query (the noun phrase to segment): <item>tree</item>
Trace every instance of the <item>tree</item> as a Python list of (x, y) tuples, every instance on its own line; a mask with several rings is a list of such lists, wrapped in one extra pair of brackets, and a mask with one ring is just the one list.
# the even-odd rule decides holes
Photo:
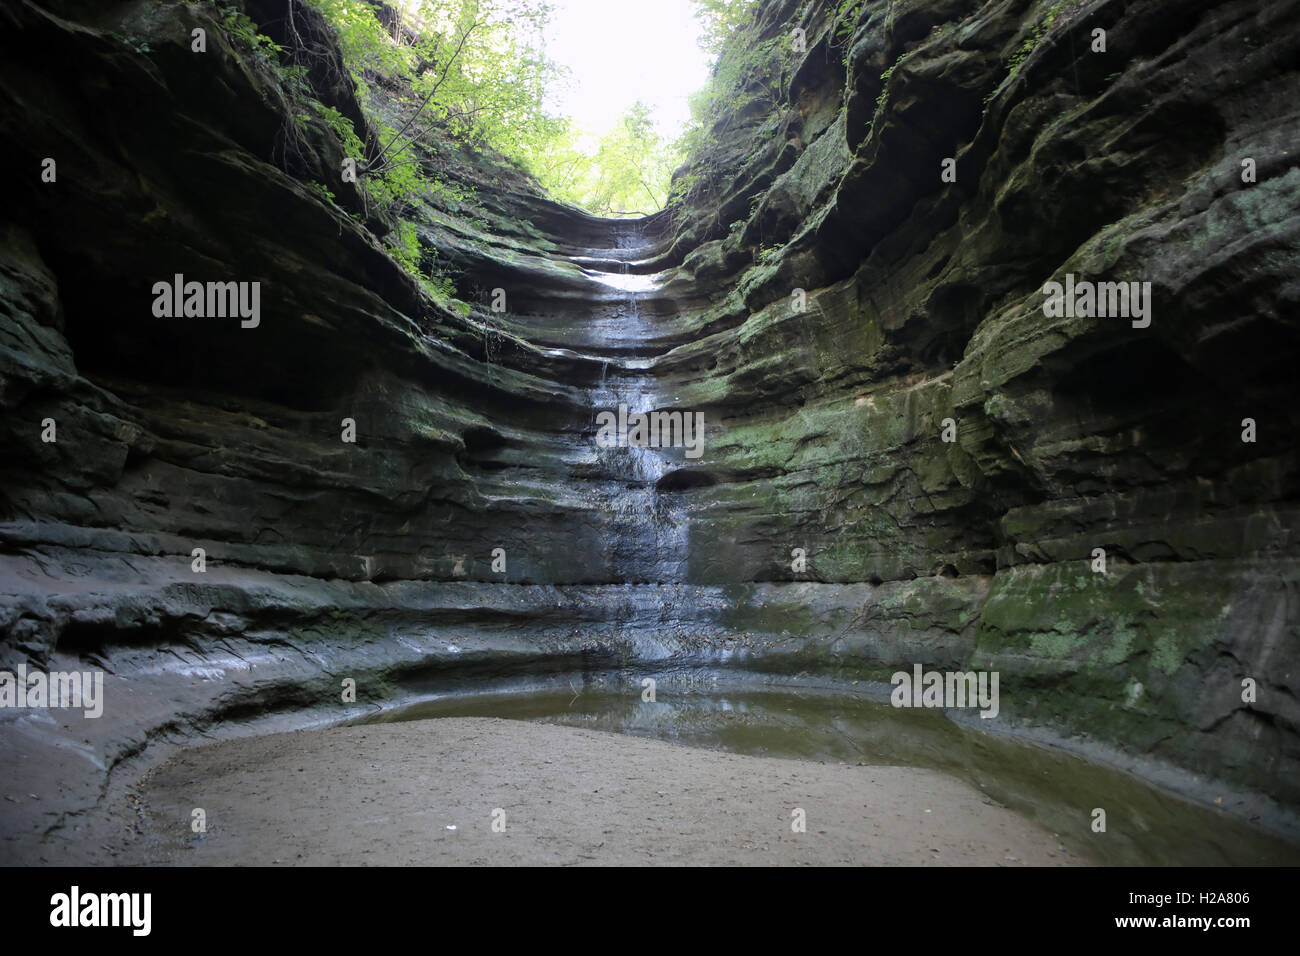
[[(377, 4), (360, 0), (309, 0), (336, 25), (344, 57), (366, 105), (368, 88), (382, 80), (386, 89), (406, 90), (400, 118), (387, 124), (377, 111), (368, 109), (369, 120), (378, 135), (359, 146), (357, 172), (372, 199), (399, 206), (401, 216), (421, 188), (418, 145), (430, 153), (434, 136), (450, 137), (479, 150), (489, 146), (517, 161), (557, 198), (605, 215), (641, 215), (663, 208), (677, 153), (656, 132), (649, 106), (639, 102), (630, 107), (610, 131), (592, 145), (567, 119), (549, 114), (546, 105), (547, 89), (562, 77), (562, 70), (544, 54), (542, 32), (551, 10), (548, 0), (421, 0), (406, 5), (404, 14), (381, 22)], [(357, 150), (357, 137), (340, 130), (346, 146)]]
[(594, 175), (588, 182), (586, 202), (588, 208), (605, 215), (642, 215), (662, 209), (667, 199), (669, 178), (674, 164), (671, 152), (654, 127), (651, 109), (638, 99), (621, 117), (619, 121), (600, 141), (594, 159)]
[(702, 26), (701, 34), (698, 42), (701, 49), (716, 57), (736, 31), (752, 18), (755, 0), (694, 0), (697, 7), (696, 16)]

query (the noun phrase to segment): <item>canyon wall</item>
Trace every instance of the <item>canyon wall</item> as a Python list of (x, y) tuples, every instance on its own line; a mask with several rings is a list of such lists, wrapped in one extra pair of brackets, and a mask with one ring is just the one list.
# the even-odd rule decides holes
[[(720, 62), (740, 79), (735, 101), (677, 176), (682, 200), (644, 221), (603, 221), (554, 203), (504, 159), (438, 143), (438, 173), (465, 193), (428, 197), (419, 217), (425, 264), (452, 274), (460, 302), (430, 294), (383, 249), (388, 223), (340, 180), (341, 145), (208, 4), (21, 0), (0, 10), (5, 46), (0, 123), (14, 161), (0, 267), (0, 620), (4, 667), (100, 666), (108, 670), (106, 721), (5, 722), (0, 747), (20, 786), (49, 773), (104, 773), (147, 747), (275, 710), (335, 719), (410, 689), (491, 676), (689, 661), (863, 681), (912, 667), (998, 670), (1003, 724), (1079, 736), (1300, 806), (1296, 405), (1300, 223), (1300, 4), (1155, 0), (866, 2), (855, 6), (768, 0)], [(313, 97), (365, 124), (329, 28), (297, 1), (248, 0), (243, 9), (277, 42), (311, 41)], [(619, 405), (704, 414), (705, 452), (599, 447), (596, 414)], [(259, 282), (260, 320), (155, 316), (154, 283), (185, 280)], [(1067, 278), (1149, 288), (1147, 316), (1047, 315), (1044, 284)], [(28, 811), (44, 833), (60, 831), (97, 793), (71, 789)], [(358, 679), (357, 708), (338, 704), (343, 677)], [(16, 854), (34, 837), (14, 823), (5, 846)], [(191, 51), (193, 28), (207, 29), (208, 52)], [(373, 90), (382, 109), (401, 92)]]

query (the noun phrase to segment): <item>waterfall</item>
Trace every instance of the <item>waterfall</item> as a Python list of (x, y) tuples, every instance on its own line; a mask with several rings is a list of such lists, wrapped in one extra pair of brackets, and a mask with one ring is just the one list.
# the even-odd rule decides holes
[[(687, 575), (688, 535), (686, 508), (679, 495), (658, 493), (655, 483), (682, 459), (681, 449), (628, 446), (596, 449), (603, 481), (606, 522), (604, 540), (611, 567), (618, 579), (625, 582), (684, 583)], [(591, 273), (592, 281), (621, 291), (620, 314), (615, 321), (617, 341), (646, 342), (652, 340), (654, 319), (644, 316), (641, 301), (658, 287), (655, 277), (633, 273), (631, 256), (644, 245), (639, 230), (632, 247), (592, 251), (611, 268)], [(653, 359), (618, 353), (602, 362), (600, 381), (590, 392), (593, 418), (602, 410), (616, 411), (625, 404), (629, 414), (656, 410), (661, 398)]]

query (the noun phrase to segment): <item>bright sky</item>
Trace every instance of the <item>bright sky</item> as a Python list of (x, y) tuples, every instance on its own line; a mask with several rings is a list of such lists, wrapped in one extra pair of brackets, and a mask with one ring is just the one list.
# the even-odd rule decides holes
[(699, 27), (691, 0), (554, 0), (555, 12), (545, 34), (547, 56), (571, 70), (570, 88), (556, 91), (556, 109), (597, 136), (609, 129), (625, 109), (639, 98), (652, 107), (660, 132), (674, 139), (689, 117), (688, 96), (703, 85), (708, 75), (708, 57), (697, 45)]

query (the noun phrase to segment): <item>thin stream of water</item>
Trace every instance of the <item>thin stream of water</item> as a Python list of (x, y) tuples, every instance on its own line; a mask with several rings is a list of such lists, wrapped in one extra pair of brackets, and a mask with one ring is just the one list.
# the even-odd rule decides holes
[[(685, 506), (678, 496), (660, 494), (655, 485), (681, 459), (681, 450), (631, 446), (597, 449), (597, 456), (608, 481), (603, 510), (607, 513), (605, 545), (618, 580), (630, 582), (670, 583), (685, 580), (689, 550)], [(590, 389), (593, 425), (600, 411), (616, 412), (625, 405), (628, 415), (656, 410), (659, 402), (658, 384), (648, 361), (620, 357), (602, 362), (599, 384)], [(623, 293), (620, 338), (645, 342), (654, 337), (650, 319), (643, 315), (639, 300), (656, 289), (655, 277), (632, 273), (630, 263), (624, 259), (616, 272), (596, 272), (591, 281), (619, 289)]]

